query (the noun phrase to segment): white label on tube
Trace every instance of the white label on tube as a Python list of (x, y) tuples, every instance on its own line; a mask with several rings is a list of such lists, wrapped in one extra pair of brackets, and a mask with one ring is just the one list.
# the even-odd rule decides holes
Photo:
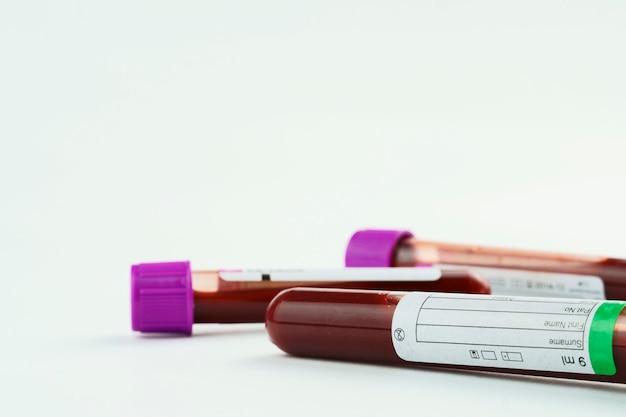
[[(498, 268), (466, 266), (466, 268), (479, 273), (490, 282), (491, 294), (498, 295), (562, 298), (572, 298), (602, 300), (606, 299), (603, 280), (596, 276), (530, 271)], [(437, 265), (437, 267), (458, 269), (465, 267), (456, 265)]]
[(264, 280), (271, 281), (437, 281), (441, 276), (441, 270), (437, 268), (371, 268), (364, 267), (360, 268), (326, 269), (280, 269), (258, 270), (224, 271), (218, 272), (221, 279), (233, 281), (260, 281)]
[(405, 295), (397, 305), (393, 318), (391, 335), (395, 350), (399, 357), (406, 361), (458, 365), (591, 374), (613, 375), (615, 371), (612, 350), (613, 329), (618, 315), (626, 303), (583, 299), (570, 300), (562, 299), (415, 292)]

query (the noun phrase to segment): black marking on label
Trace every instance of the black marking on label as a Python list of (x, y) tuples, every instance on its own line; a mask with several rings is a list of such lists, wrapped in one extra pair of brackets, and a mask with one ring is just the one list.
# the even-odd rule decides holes
[(262, 276), (262, 281), (270, 281), (270, 274), (266, 273), (263, 273)]

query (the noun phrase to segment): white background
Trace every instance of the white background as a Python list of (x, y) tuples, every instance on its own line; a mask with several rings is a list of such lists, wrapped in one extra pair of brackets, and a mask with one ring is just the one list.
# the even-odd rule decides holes
[(342, 267), (344, 247), (353, 231), (365, 227), (407, 228), (424, 238), (625, 257), (626, 240), (623, 227), (626, 137), (626, 5), (620, 1), (387, 1), (383, 2), (193, 1), (0, 1), (0, 264), (2, 268), (0, 415), (124, 416), (361, 415), (566, 415), (624, 411), (625, 387), (463, 374), (300, 359), (286, 356), (268, 341), (262, 325), (198, 325), (192, 338), (147, 338), (130, 331), (129, 267), (138, 262), (189, 259), (196, 268), (257, 267)]

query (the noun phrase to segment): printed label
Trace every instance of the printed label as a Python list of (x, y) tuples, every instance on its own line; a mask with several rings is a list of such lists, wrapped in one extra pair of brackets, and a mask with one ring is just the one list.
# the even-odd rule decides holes
[(573, 300), (559, 299), (435, 293), (417, 293), (409, 293), (401, 299), (394, 313), (391, 336), (397, 355), (405, 361), (546, 371), (608, 375), (613, 375), (616, 371), (613, 359), (612, 344), (613, 331), (617, 317), (626, 304), (622, 302), (577, 299)]
[[(571, 298), (601, 300), (606, 299), (603, 282), (601, 278), (594, 276), (518, 270), (500, 268), (480, 267), (467, 266), (466, 268), (479, 273), (490, 282), (491, 294), (500, 295), (563, 298)], [(441, 268), (463, 268), (463, 266), (454, 265), (436, 265)]]
[(360, 268), (328, 269), (286, 269), (254, 270), (228, 271), (219, 271), (219, 277), (225, 280), (242, 281), (260, 281), (264, 280), (279, 281), (437, 281), (441, 276), (441, 270), (437, 268), (376, 268), (362, 267)]

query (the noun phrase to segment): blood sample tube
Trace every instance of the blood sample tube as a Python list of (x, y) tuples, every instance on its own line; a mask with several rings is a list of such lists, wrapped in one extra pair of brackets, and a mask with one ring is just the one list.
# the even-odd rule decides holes
[(282, 292), (267, 306), (266, 327), (270, 340), (286, 353), (298, 356), (339, 360), (400, 364), (420, 367), (424, 366), (609, 382), (626, 383), (626, 302), (580, 299), (521, 297), (463, 294), (307, 288), (292, 288)]
[(408, 267), (426, 265), (465, 267), (481, 273), (491, 283), (491, 294), (599, 299), (609, 299), (626, 300), (626, 259), (534, 251), (431, 241), (417, 239), (410, 231), (396, 230), (370, 230), (358, 230), (351, 238), (347, 246), (345, 258), (346, 266), (368, 267), (383, 266)]
[(284, 289), (296, 286), (338, 287), (342, 288), (437, 291), (489, 294), (490, 290), (488, 282), (478, 274), (460, 270), (440, 270), (436, 268), (346, 268), (334, 270), (266, 270), (234, 271), (222, 270), (191, 271), (190, 262), (176, 262), (136, 264), (131, 267), (131, 309), (133, 330), (146, 333), (178, 333), (191, 334), (193, 323), (263, 323), (267, 306), (274, 296)]

